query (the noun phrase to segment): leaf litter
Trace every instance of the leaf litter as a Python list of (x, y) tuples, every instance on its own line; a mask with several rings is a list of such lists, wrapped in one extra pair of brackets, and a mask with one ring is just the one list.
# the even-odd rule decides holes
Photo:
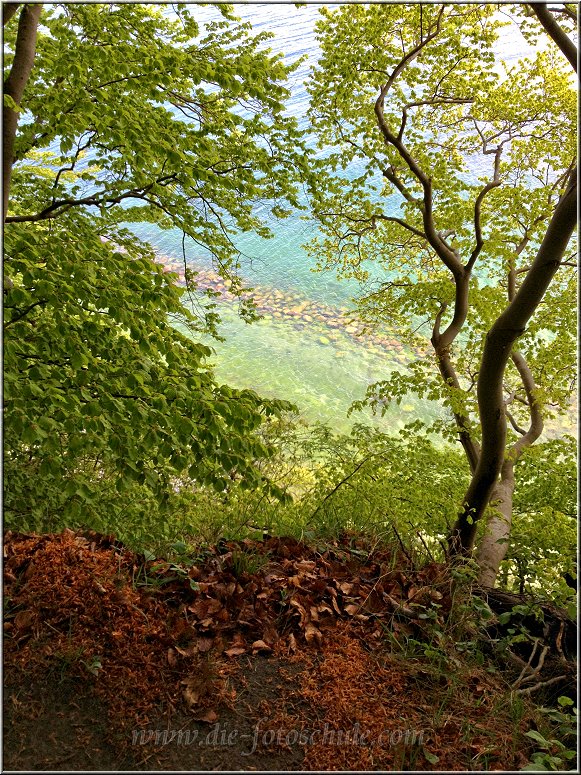
[[(89, 687), (104, 705), (117, 740), (130, 741), (132, 731), (186, 712), (193, 721), (208, 725), (217, 724), (224, 709), (233, 709), (248, 660), (260, 657), (275, 661), (280, 674), (288, 678), (275, 703), (264, 699), (249, 709), (262, 725), (258, 741), (261, 747), (304, 745), (304, 769), (465, 769), (467, 765), (509, 769), (526, 761), (513, 743), (514, 728), (494, 705), (503, 681), (482, 669), (475, 672), (435, 724), (435, 707), (451, 694), (452, 679), (433, 676), (419, 659), (404, 659), (393, 652), (393, 641), (426, 640), (428, 623), (422, 616), (430, 608), (442, 625), (453, 603), (449, 574), (435, 562), (415, 570), (404, 555), (389, 548), (369, 547), (365, 539), (347, 535), (317, 548), (291, 538), (270, 538), (264, 541), (220, 541), (187, 566), (145, 559), (107, 535), (67, 530), (55, 535), (4, 534), (5, 670), (41, 678), (60, 664)], [(243, 555), (265, 557), (258, 570), (246, 572)], [(287, 671), (294, 665), (301, 667), (300, 680)], [(240, 759), (239, 768), (252, 768), (247, 759)]]

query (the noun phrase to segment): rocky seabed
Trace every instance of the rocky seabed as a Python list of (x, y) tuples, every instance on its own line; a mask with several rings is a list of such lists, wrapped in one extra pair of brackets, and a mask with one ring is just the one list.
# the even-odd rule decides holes
[[(401, 364), (407, 363), (415, 357), (425, 357), (427, 352), (403, 346), (401, 342), (382, 334), (366, 331), (361, 323), (350, 318), (350, 310), (346, 307), (336, 307), (307, 299), (299, 293), (291, 293), (261, 286), (253, 288), (252, 295), (258, 312), (263, 319), (272, 322), (291, 323), (295, 330), (309, 330), (317, 339), (320, 344), (340, 346), (347, 339), (373, 350), (389, 353), (391, 359)], [(224, 301), (236, 302), (236, 296), (230, 292), (228, 283), (214, 271), (196, 267), (196, 285), (202, 291), (211, 289), (219, 294)], [(185, 285), (184, 268), (183, 262), (162, 257), (157, 258), (166, 271), (178, 275), (178, 284)], [(339, 349), (335, 357), (342, 357), (346, 354)]]

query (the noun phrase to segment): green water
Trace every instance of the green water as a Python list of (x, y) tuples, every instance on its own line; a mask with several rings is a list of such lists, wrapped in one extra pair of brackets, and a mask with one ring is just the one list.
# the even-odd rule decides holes
[(222, 303), (219, 308), (224, 322), (219, 330), (226, 340), (220, 343), (208, 338), (204, 341), (215, 350), (215, 357), (211, 358), (218, 380), (238, 388), (251, 388), (265, 397), (283, 398), (297, 404), (304, 420), (325, 422), (338, 432), (348, 432), (354, 422), (365, 422), (386, 431), (396, 432), (408, 422), (419, 417), (426, 419), (441, 414), (440, 407), (410, 396), (399, 406), (389, 407), (384, 416), (373, 416), (370, 411), (355, 412), (348, 418), (347, 413), (353, 401), (362, 399), (369, 384), (389, 377), (395, 369), (403, 369), (413, 354), (389, 349), (356, 335), (348, 333), (347, 323), (330, 314), (330, 321), (318, 320), (305, 321), (296, 311), (296, 304), (285, 311), (277, 311), (252, 324), (240, 324), (234, 304)]
[[(252, 233), (236, 235), (233, 239), (240, 253), (241, 275), (247, 284), (257, 289), (259, 311), (268, 317), (249, 326), (236, 316), (236, 304), (226, 298), (217, 299), (217, 311), (224, 320), (218, 331), (227, 341), (204, 340), (216, 351), (212, 359), (218, 380), (236, 387), (253, 389), (266, 397), (284, 398), (298, 404), (305, 419), (324, 421), (339, 431), (347, 431), (354, 422), (368, 422), (393, 433), (409, 421), (443, 416), (443, 408), (408, 395), (399, 406), (390, 407), (384, 417), (374, 417), (369, 410), (346, 416), (351, 403), (362, 399), (369, 384), (387, 378), (396, 369), (404, 369), (414, 354), (406, 353), (391, 341), (386, 345), (348, 333), (342, 315), (352, 305), (351, 298), (359, 292), (356, 281), (338, 281), (333, 272), (313, 273), (314, 259), (308, 256), (303, 246), (317, 234), (317, 225), (297, 212), (284, 221), (271, 218), (267, 202), (256, 205), (255, 214), (266, 220), (274, 235), (273, 239), (265, 240)], [(308, 55), (291, 79), (288, 108), (305, 126), (308, 104), (305, 81), (319, 54), (314, 28), (319, 9), (314, 6), (251, 4), (237, 5), (237, 13), (252, 23), (256, 31), (271, 30), (276, 37), (268, 43), (290, 63)], [(176, 270), (186, 262), (196, 270), (212, 274), (212, 256), (191, 240), (182, 241), (182, 233), (178, 229), (162, 230), (154, 225), (140, 223), (130, 226), (138, 235), (153, 244), (164, 264), (174, 261)], [(512, 63), (532, 50), (515, 26), (504, 29), (497, 48), (498, 61)], [(216, 9), (199, 7), (200, 19), (215, 18)], [(372, 279), (385, 279), (378, 265), (371, 267)], [(313, 316), (309, 308), (297, 313), (303, 304), (315, 305), (319, 312)], [(566, 423), (567, 431), (576, 428), (575, 417)], [(208, 284), (219, 290), (215, 277)], [(363, 170), (351, 170), (354, 177)], [(482, 171), (475, 167), (473, 175)]]

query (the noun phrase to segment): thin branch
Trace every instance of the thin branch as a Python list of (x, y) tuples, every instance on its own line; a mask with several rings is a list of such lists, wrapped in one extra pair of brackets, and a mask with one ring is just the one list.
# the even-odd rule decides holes
[(513, 446), (510, 452), (510, 456), (516, 459), (521, 455), (523, 450), (534, 443), (542, 433), (544, 426), (543, 416), (538, 401), (534, 395), (536, 388), (534, 377), (524, 357), (520, 352), (514, 350), (511, 354), (511, 358), (519, 373), (525, 392), (530, 414), (530, 426), (527, 432), (518, 439)]
[(151, 190), (155, 185), (164, 185), (177, 177), (176, 173), (158, 179), (154, 181), (146, 186), (129, 190), (121, 194), (114, 196), (108, 196), (96, 194), (79, 199), (63, 199), (54, 201), (53, 203), (34, 215), (26, 215), (10, 216), (6, 218), (6, 223), (27, 222), (34, 222), (52, 219), (57, 217), (74, 206), (101, 206), (118, 204), (123, 200), (129, 198), (145, 198), (145, 194)]
[(32, 304), (27, 307), (19, 314), (12, 318), (8, 321), (4, 323), (4, 329), (6, 329), (26, 316), (33, 309), (38, 306), (46, 304), (46, 300), (41, 300)]
[(367, 462), (372, 458), (382, 455), (384, 453), (373, 453), (364, 458), (360, 463), (331, 490), (325, 497), (310, 516), (309, 521), (313, 519), (328, 499), (333, 496), (342, 485), (348, 482), (349, 479)]
[[(483, 241), (481, 225), (481, 208), (483, 200), (488, 193), (495, 188), (501, 185), (499, 172), (500, 168), (500, 159), (502, 152), (502, 145), (498, 145), (495, 154), (493, 179), (485, 185), (476, 198), (474, 212), (474, 228), (476, 239), (476, 244), (466, 265), (466, 270), (471, 271), (474, 266), (476, 260), (482, 249), (484, 243)], [(484, 148), (483, 153), (488, 153)]]
[(512, 414), (507, 410), (505, 410), (506, 415), (511, 425), (516, 432), (523, 436), (526, 434), (526, 430), (519, 426), (516, 420)]
[(534, 685), (534, 686), (523, 689), (517, 689), (515, 693), (522, 695), (529, 695), (539, 690), (553, 685), (565, 681), (569, 681), (571, 680), (570, 676), (564, 675), (560, 675)]

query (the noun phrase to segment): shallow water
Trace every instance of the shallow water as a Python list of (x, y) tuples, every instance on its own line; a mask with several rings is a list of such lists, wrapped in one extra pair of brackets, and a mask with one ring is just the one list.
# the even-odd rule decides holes
[[(314, 273), (312, 261), (301, 246), (315, 235), (317, 226), (300, 218), (298, 213), (285, 220), (269, 220), (275, 237), (268, 241), (253, 234), (239, 235), (234, 241), (242, 253), (242, 276), (259, 294), (259, 308), (267, 317), (251, 326), (236, 318), (236, 304), (227, 298), (216, 300), (223, 322), (219, 332), (227, 339), (223, 343), (206, 340), (215, 350), (214, 362), (218, 380), (235, 386), (251, 388), (266, 396), (284, 398), (298, 404), (306, 419), (326, 421), (338, 430), (347, 430), (353, 422), (371, 422), (386, 430), (396, 430), (417, 417), (425, 419), (442, 414), (442, 408), (411, 397), (398, 407), (390, 408), (383, 419), (371, 417), (369, 412), (355, 414), (348, 418), (346, 412), (352, 402), (363, 398), (368, 384), (386, 378), (395, 368), (405, 368), (405, 362), (414, 355), (390, 345), (347, 332), (344, 316), (353, 306), (351, 299), (358, 287), (355, 281), (338, 281), (332, 272)], [(288, 104), (289, 111), (300, 117), (305, 116), (308, 102), (304, 84), (311, 63), (316, 61), (318, 50), (313, 30), (318, 8), (313, 5), (298, 10), (294, 5), (266, 4), (238, 5), (235, 12), (245, 21), (250, 20), (256, 32), (266, 29), (275, 33), (275, 38), (269, 45), (290, 63), (305, 53), (309, 57), (292, 76), (290, 86), (292, 94)], [(132, 228), (155, 247), (164, 263), (182, 262), (182, 234), (178, 230), (162, 231), (150, 224), (135, 224)], [(499, 46), (503, 59), (509, 63), (530, 50), (515, 27), (505, 32)], [(210, 258), (197, 245), (186, 243), (186, 257), (189, 265), (207, 275), (212, 283)], [(201, 20), (218, 15), (214, 8), (198, 8)], [(321, 315), (310, 314), (310, 305), (318, 306)]]

